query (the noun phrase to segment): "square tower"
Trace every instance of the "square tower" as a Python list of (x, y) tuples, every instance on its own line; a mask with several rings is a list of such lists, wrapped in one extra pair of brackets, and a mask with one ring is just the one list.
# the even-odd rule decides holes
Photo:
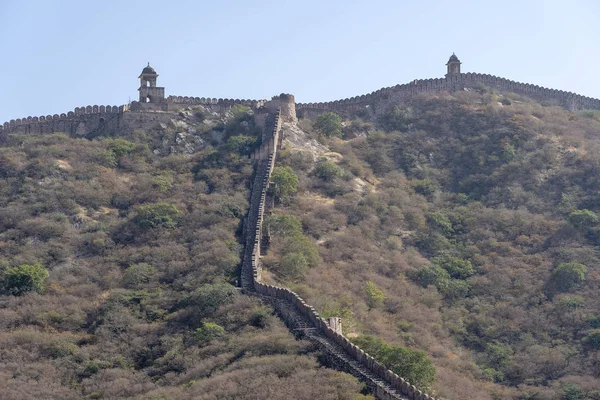
[(139, 103), (161, 104), (165, 103), (164, 87), (158, 87), (156, 86), (158, 74), (156, 72), (149, 64), (143, 69), (141, 74), (139, 77), (140, 81), (139, 96)]

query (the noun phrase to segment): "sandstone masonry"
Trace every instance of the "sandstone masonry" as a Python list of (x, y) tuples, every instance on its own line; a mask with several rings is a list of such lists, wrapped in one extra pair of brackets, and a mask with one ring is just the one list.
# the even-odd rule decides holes
[(72, 112), (36, 117), (29, 117), (11, 120), (0, 125), (0, 140), (8, 134), (48, 134), (63, 132), (74, 137), (90, 137), (111, 135), (133, 124), (137, 124), (143, 121), (152, 122), (161, 122), (169, 119), (167, 114), (172, 113), (183, 107), (198, 105), (208, 106), (218, 111), (226, 109), (238, 104), (273, 113), (274, 109), (281, 108), (282, 116), (286, 122), (293, 122), (299, 117), (310, 117), (329, 111), (340, 113), (364, 111), (378, 115), (388, 109), (390, 105), (403, 102), (418, 94), (445, 91), (453, 91), (484, 86), (525, 96), (549, 105), (560, 106), (572, 111), (583, 109), (600, 109), (600, 100), (568, 92), (518, 82), (486, 74), (472, 73), (461, 73), (461, 61), (453, 54), (446, 65), (447, 72), (444, 78), (416, 80), (409, 83), (381, 89), (369, 94), (336, 101), (320, 103), (295, 103), (292, 95), (275, 96), (271, 100), (221, 99), (203, 97), (171, 96), (165, 97), (165, 88), (157, 86), (158, 73), (148, 64), (140, 75), (139, 100), (126, 105), (116, 106), (105, 106), (91, 105), (76, 108)]

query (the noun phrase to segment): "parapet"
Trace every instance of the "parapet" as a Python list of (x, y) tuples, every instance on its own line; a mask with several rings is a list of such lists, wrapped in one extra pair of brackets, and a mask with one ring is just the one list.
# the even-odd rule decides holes
[(481, 84), (504, 91), (513, 92), (540, 101), (560, 106), (572, 111), (583, 109), (600, 109), (600, 99), (595, 99), (569, 92), (546, 88), (526, 83), (521, 83), (487, 74), (471, 73), (460, 73), (450, 75), (445, 78), (438, 78), (412, 81), (408, 83), (380, 89), (372, 93), (336, 101), (321, 103), (296, 103), (296, 110), (306, 110), (342, 112), (358, 111), (376, 103), (392, 100), (404, 100), (421, 93), (461, 90), (465, 88), (475, 88)]
[(75, 133), (79, 128), (79, 132), (88, 132), (92, 129), (96, 129), (101, 125), (106, 123), (113, 116), (117, 116), (129, 110), (129, 105), (109, 106), (87, 105), (89, 106), (77, 107), (72, 111), (65, 113), (35, 117), (30, 116), (22, 119), (11, 120), (0, 125), (0, 130), (3, 134), (14, 133), (37, 134), (51, 134), (57, 132)]
[(168, 104), (175, 105), (189, 105), (220, 106), (231, 106), (237, 104), (239, 104), (255, 108), (263, 106), (266, 100), (233, 99), (223, 99), (199, 97), (177, 96), (169, 96), (166, 100)]

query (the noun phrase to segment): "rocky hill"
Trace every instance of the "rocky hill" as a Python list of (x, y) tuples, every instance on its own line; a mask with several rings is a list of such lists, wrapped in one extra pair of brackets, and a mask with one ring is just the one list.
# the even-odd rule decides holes
[[(299, 181), (296, 194), (280, 198), (265, 222), (271, 231), (268, 251), (264, 259), (263, 280), (292, 289), (325, 316), (341, 316), (345, 335), (385, 364), (438, 397), (452, 399), (525, 399), (595, 399), (599, 395), (598, 292), (600, 208), (599, 183), (600, 114), (596, 111), (571, 112), (510, 93), (483, 86), (478, 90), (423, 94), (389, 106), (374, 117), (359, 110), (340, 119), (331, 113), (299, 121), (298, 127), (284, 126), (284, 147), (278, 158), (279, 167), (291, 167)], [(304, 250), (304, 260), (290, 243), (289, 230), (295, 223), (302, 227), (302, 234), (318, 245), (318, 260)], [(407, 348), (424, 350), (437, 369), (433, 380), (423, 360), (421, 370), (411, 370), (402, 359)]]
[(147, 128), (124, 131), (115, 137), (72, 138), (60, 133), (48, 135), (13, 134), (0, 148), (0, 269), (2, 273), (2, 293), (0, 297), (0, 396), (4, 399), (213, 399), (300, 398), (359, 399), (362, 386), (354, 377), (319, 367), (315, 347), (308, 341), (298, 341), (272, 313), (272, 308), (236, 289), (242, 244), (240, 239), (241, 221), (247, 210), (253, 166), (248, 156), (259, 138), (252, 110), (239, 106), (221, 114), (202, 107), (185, 110)]
[[(261, 105), (195, 101), (153, 114), (125, 114), (127, 122), (102, 131), (99, 118), (85, 135), (53, 133), (24, 131), (23, 124), (5, 130), (0, 150), (0, 255), (1, 392), (11, 399), (41, 398), (364, 399), (373, 391), (378, 398), (499, 399), (598, 399), (600, 386), (599, 239), (600, 116), (596, 110), (571, 111), (481, 83), (478, 87), (449, 92), (437, 89), (345, 108), (337, 114), (326, 107), (304, 107), (304, 117), (297, 121), (288, 108), (281, 121)], [(361, 378), (366, 386), (351, 376), (321, 366), (334, 366)], [(425, 395), (395, 378), (394, 373), (430, 395)], [(332, 330), (340, 317), (343, 335)], [(283, 304), (275, 294), (290, 298)], [(293, 336), (276, 315), (283, 317)]]

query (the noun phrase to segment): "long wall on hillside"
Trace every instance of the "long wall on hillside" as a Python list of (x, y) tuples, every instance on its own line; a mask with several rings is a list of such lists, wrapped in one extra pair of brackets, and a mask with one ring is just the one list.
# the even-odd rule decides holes
[(266, 100), (233, 99), (210, 98), (200, 97), (178, 96), (170, 96), (166, 99), (170, 109), (174, 108), (171, 106), (187, 106), (192, 105), (231, 106), (237, 104), (239, 104), (254, 108), (263, 106)]
[(0, 139), (9, 134), (50, 134), (60, 132), (66, 133), (73, 137), (89, 137), (114, 134), (123, 128), (130, 126), (137, 128), (148, 128), (159, 122), (165, 122), (179, 109), (195, 105), (201, 105), (209, 107), (214, 111), (224, 111), (237, 104), (244, 105), (256, 110), (267, 107), (272, 103), (278, 103), (280, 96), (276, 96), (270, 101), (262, 100), (228, 99), (205, 98), (181, 96), (169, 96), (166, 103), (167, 109), (138, 108), (138, 101), (127, 105), (115, 106), (92, 106), (78, 107), (74, 110), (66, 113), (35, 117), (28, 117), (11, 120), (0, 125)]
[[(584, 109), (600, 109), (600, 100), (568, 92), (518, 82), (486, 74), (472, 73), (459, 73), (450, 75), (446, 78), (417, 80), (409, 83), (381, 89), (369, 94), (336, 101), (317, 103), (296, 103), (294, 108), (293, 96), (284, 94), (274, 97), (270, 100), (226, 99), (180, 96), (169, 96), (166, 100), (166, 111), (173, 112), (181, 108), (196, 105), (208, 106), (221, 111), (237, 104), (243, 105), (256, 109), (269, 108), (270, 104), (278, 104), (294, 114), (291, 118), (296, 119), (296, 111), (299, 116), (313, 116), (328, 111), (343, 113), (366, 111), (377, 114), (387, 111), (392, 104), (401, 103), (418, 94), (433, 92), (462, 90), (466, 88), (476, 88), (482, 85), (504, 91), (516, 93), (550, 105), (560, 106), (572, 111)], [(29, 117), (12, 120), (0, 125), (0, 140), (8, 134), (16, 133), (29, 134), (49, 134), (57, 132), (64, 132), (75, 137), (79, 136), (86, 137), (110, 134), (118, 131), (128, 121), (123, 119), (123, 115), (138, 115), (129, 119), (138, 122), (153, 122), (166, 120), (167, 116), (157, 116), (165, 110), (139, 109), (135, 107), (137, 101), (127, 105), (117, 106), (93, 106), (79, 107), (67, 113), (36, 117)]]
[(561, 106), (572, 111), (583, 109), (600, 109), (600, 99), (596, 99), (569, 92), (546, 88), (535, 85), (516, 82), (511, 80), (486, 74), (472, 73), (452, 74), (446, 78), (418, 80), (409, 83), (381, 89), (369, 94), (336, 101), (319, 103), (296, 103), (296, 108), (301, 116), (327, 111), (350, 112), (364, 110), (369, 107), (376, 107), (374, 111), (378, 113), (387, 110), (389, 104), (401, 102), (417, 94), (433, 92), (462, 90), (466, 88), (476, 88), (482, 85), (504, 91), (516, 93), (550, 105)]
[(128, 105), (116, 106), (95, 106), (77, 107), (72, 111), (67, 113), (36, 117), (30, 117), (19, 119), (9, 121), (0, 126), (0, 136), (10, 133), (15, 133), (36, 135), (43, 134), (50, 134), (58, 132), (63, 132), (75, 137), (83, 137), (97, 134), (100, 135), (109, 132), (116, 131), (123, 124), (123, 116), (128, 110)]
[(251, 195), (249, 211), (244, 224), (245, 247), (241, 273), (241, 286), (246, 290), (255, 291), (262, 295), (284, 300), (293, 306), (300, 314), (309, 319), (313, 326), (322, 332), (328, 341), (338, 346), (365, 369), (390, 385), (397, 393), (401, 393), (402, 397), (373, 382), (376, 397), (381, 400), (387, 400), (407, 398), (411, 400), (435, 400), (388, 369), (348, 340), (344, 335), (335, 331), (317, 312), (314, 308), (306, 303), (301, 297), (291, 290), (262, 283), (261, 250), (262, 228), (264, 219), (267, 195), (271, 174), (274, 168), (278, 149), (281, 142), (281, 124), (280, 111), (277, 111), (275, 118), (271, 120), (268, 129), (272, 129), (272, 135), (264, 140), (261, 148), (254, 153), (253, 157), (256, 161), (256, 168)]

